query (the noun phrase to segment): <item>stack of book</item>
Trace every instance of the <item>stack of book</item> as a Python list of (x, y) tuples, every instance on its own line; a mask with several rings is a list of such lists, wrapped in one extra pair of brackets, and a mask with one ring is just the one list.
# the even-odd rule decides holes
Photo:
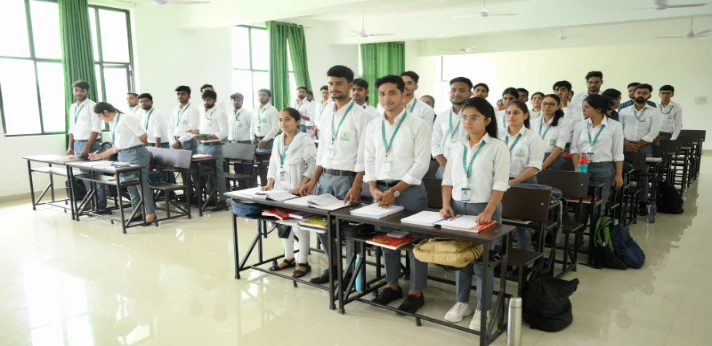
[(357, 209), (351, 211), (351, 215), (356, 216), (367, 218), (376, 219), (381, 219), (386, 217), (397, 213), (405, 209), (403, 208), (405, 207), (393, 205), (388, 207), (380, 207), (376, 202), (367, 206)]
[(343, 200), (338, 199), (332, 195), (328, 194), (324, 194), (312, 197), (307, 200), (307, 205), (310, 207), (316, 208), (318, 209), (332, 211), (343, 208), (347, 206)]
[(419, 238), (412, 235), (408, 234), (404, 232), (392, 232), (388, 234), (382, 234), (375, 237), (367, 241), (367, 243), (373, 245), (390, 249), (397, 250), (406, 245), (412, 243)]
[(263, 216), (268, 216), (276, 218), (279, 220), (285, 220), (290, 218), (290, 213), (293, 213), (294, 211), (286, 209), (274, 208), (270, 208), (268, 209), (264, 209), (262, 213)]
[(319, 216), (315, 216), (310, 218), (303, 220), (299, 222), (300, 229), (314, 232), (319, 233), (326, 233), (327, 229), (327, 219), (323, 217)]
[(482, 232), (496, 225), (496, 221), (493, 220), (488, 223), (484, 224), (477, 224), (477, 216), (465, 215), (457, 216), (453, 218), (446, 219), (436, 223), (435, 224), (440, 226), (444, 229), (456, 230), (461, 231), (467, 231), (471, 232), (478, 233)]

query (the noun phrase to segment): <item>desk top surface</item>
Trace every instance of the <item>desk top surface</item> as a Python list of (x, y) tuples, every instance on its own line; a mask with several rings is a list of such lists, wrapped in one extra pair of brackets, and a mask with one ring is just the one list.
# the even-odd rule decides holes
[(97, 160), (99, 161), (83, 161), (67, 162), (66, 165), (70, 167), (77, 168), (102, 173), (119, 173), (133, 171), (141, 169), (141, 165), (132, 165), (127, 167), (113, 166), (114, 161)]
[(70, 162), (78, 162), (82, 161), (76, 156), (72, 155), (71, 156), (65, 155), (33, 155), (31, 156), (23, 156), (22, 158), (30, 161), (46, 163), (51, 164), (57, 164), (64, 165)]
[(248, 196), (238, 194), (235, 190), (227, 193), (225, 195), (230, 198), (237, 201), (255, 203), (268, 206), (314, 214), (314, 215), (327, 216), (329, 213), (329, 211), (306, 206), (294, 205), (283, 202), (264, 199), (252, 198)]

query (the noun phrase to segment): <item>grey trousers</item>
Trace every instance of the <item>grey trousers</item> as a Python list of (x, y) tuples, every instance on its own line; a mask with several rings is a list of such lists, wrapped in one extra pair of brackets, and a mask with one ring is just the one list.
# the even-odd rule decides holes
[[(481, 311), (488, 311), (490, 307), (483, 308), (483, 293), (492, 296), (494, 287), (494, 268), (486, 270), (482, 263), (473, 263), (457, 271), (456, 282), (457, 302), (468, 303), (470, 298), (470, 290), (473, 274), (476, 278), (477, 309)], [(456, 201), (451, 202), (453, 210), (456, 214), (470, 215), (474, 216), (478, 215), (485, 210), (487, 203), (468, 203)], [(500, 225), (502, 221), (502, 205), (499, 204), (492, 216), (492, 219), (497, 221)], [(488, 283), (486, 288), (482, 286), (482, 279), (483, 275), (487, 275)], [(491, 243), (490, 249), (494, 248), (495, 244)]]
[[(339, 199), (344, 199), (346, 195), (353, 185), (356, 177), (342, 176), (333, 176), (324, 172), (321, 175), (317, 185), (316, 191), (318, 195), (325, 194), (330, 194)], [(328, 235), (325, 233), (318, 233), (318, 237), (324, 246), (324, 251), (332, 260), (336, 259), (335, 254), (329, 254), (328, 250)], [(347, 259), (353, 257), (354, 253), (354, 241), (346, 241), (347, 253)], [(336, 244), (332, 242), (332, 247), (336, 246)]]
[[(102, 210), (107, 208), (106, 186), (104, 184), (96, 184), (97, 210)], [(84, 150), (88, 143), (87, 141), (74, 141), (74, 149), (75, 155), (81, 155), (82, 151)], [(101, 144), (96, 140), (91, 147), (90, 152), (97, 152), (101, 150)], [(89, 191), (91, 187), (91, 182), (87, 181), (82, 181), (87, 191)], [(88, 173), (88, 171), (84, 170), (79, 171), (84, 174)]]
[(150, 155), (148, 151), (145, 147), (139, 147), (137, 148), (124, 151), (118, 153), (118, 162), (126, 162), (142, 166), (141, 170), (142, 178), (139, 185), (134, 185), (127, 188), (130, 196), (132, 207), (136, 208), (140, 200), (139, 192), (143, 197), (143, 201), (146, 211), (146, 215), (155, 214), (155, 205), (153, 193), (148, 181), (148, 168), (150, 159)]
[(225, 201), (226, 199), (225, 192), (226, 194), (226, 184), (224, 166), (224, 158), (223, 154), (222, 145), (206, 145), (200, 144), (198, 148), (198, 152), (202, 154), (211, 155), (215, 158), (216, 174), (216, 182), (219, 194), (219, 201)]

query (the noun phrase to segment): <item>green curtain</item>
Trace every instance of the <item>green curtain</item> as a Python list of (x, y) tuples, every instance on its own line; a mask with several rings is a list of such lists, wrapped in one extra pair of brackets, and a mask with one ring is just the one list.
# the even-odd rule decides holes
[(311, 90), (311, 83), (309, 73), (308, 64), (306, 43), (304, 31), (304, 27), (301, 25), (286, 23), (282, 23), (287, 29), (287, 35), (292, 64), (296, 83), (297, 86), (305, 86), (307, 90)]
[(97, 102), (97, 80), (95, 74), (93, 51), (87, 0), (58, 0), (60, 31), (62, 50), (62, 58), (65, 89), (65, 117), (66, 131), (69, 131), (69, 118), (68, 111), (69, 107), (74, 101), (73, 93), (71, 89), (71, 83), (80, 80), (88, 81), (91, 86), (89, 93), (89, 98)]
[(375, 86), (375, 80), (385, 75), (394, 74), (398, 75), (405, 70), (405, 42), (386, 42), (384, 43), (361, 44), (361, 54), (363, 74), (362, 78), (366, 80), (371, 87), (369, 89), (369, 102), (375, 106), (378, 102), (378, 92)]
[(272, 94), (272, 104), (279, 110), (289, 106), (291, 92), (289, 89), (289, 80), (287, 54), (287, 28), (281, 23), (270, 21), (266, 23), (270, 44), (270, 61), (269, 65), (270, 87)]

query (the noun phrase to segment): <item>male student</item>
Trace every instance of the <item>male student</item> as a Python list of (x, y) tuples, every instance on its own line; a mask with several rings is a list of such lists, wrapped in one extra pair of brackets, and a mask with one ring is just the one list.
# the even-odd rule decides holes
[[(662, 116), (656, 107), (648, 105), (647, 102), (653, 90), (651, 85), (643, 83), (637, 86), (634, 100), (635, 104), (620, 111), (619, 116), (620, 122), (623, 128), (625, 150), (632, 152), (644, 152), (648, 158), (652, 155), (652, 149), (651, 144), (659, 134), (662, 121)], [(640, 215), (647, 215), (647, 211), (646, 204), (648, 200), (648, 177), (643, 175), (640, 179), (641, 186), (640, 201)]]
[(476, 97), (487, 98), (489, 93), (489, 86), (485, 83), (477, 83), (473, 88), (474, 95), (472, 96)]
[(587, 85), (587, 90), (574, 95), (569, 106), (571, 110), (571, 119), (573, 123), (573, 128), (580, 121), (584, 119), (583, 112), (583, 101), (590, 95), (596, 95), (600, 93), (603, 82), (603, 75), (601, 71), (589, 71), (585, 77)]
[[(629, 100), (620, 104), (618, 108), (618, 112), (625, 108), (632, 106), (635, 102), (634, 100), (637, 87), (642, 83), (636, 82), (631, 82), (627, 87), (628, 92)], [(657, 107), (656, 103), (652, 101), (648, 100), (646, 104), (653, 106), (653, 107)]]
[(468, 78), (462, 77), (458, 77), (450, 80), (450, 100), (452, 107), (444, 111), (437, 116), (433, 127), (430, 147), (432, 155), (440, 165), (436, 173), (436, 177), (441, 179), (449, 158), (451, 149), (459, 143), (464, 132), (462, 125), (462, 114), (463, 106), (471, 96), (472, 83)]
[[(270, 89), (259, 89), (258, 94), (259, 106), (253, 110), (250, 128), (250, 136), (253, 144), (257, 144), (259, 150), (272, 151), (274, 139), (280, 131), (279, 124), (279, 111), (270, 103), (272, 95)], [(266, 187), (267, 183), (267, 170), (264, 166), (259, 173), (261, 185)]]
[[(69, 147), (67, 151), (67, 155), (76, 155), (84, 158), (88, 158), (90, 153), (98, 153), (101, 149), (101, 144), (97, 139), (100, 135), (103, 128), (103, 121), (93, 113), (96, 103), (88, 98), (89, 84), (84, 81), (78, 81), (72, 84), (73, 95), (76, 102), (70, 106), (69, 113), (70, 120), (69, 129)], [(106, 192), (104, 184), (96, 184), (97, 210), (99, 214), (112, 214), (107, 208)], [(91, 187), (91, 183), (87, 181), (83, 181), (88, 192)], [(87, 172), (82, 170), (82, 174)]]
[(564, 113), (565, 117), (570, 119), (572, 115), (570, 105), (570, 99), (571, 83), (565, 80), (561, 81), (557, 81), (553, 86), (553, 90), (556, 95), (560, 97), (561, 101), (561, 108)]
[(228, 118), (228, 126), (230, 130), (228, 136), (228, 141), (245, 144), (251, 144), (250, 128), (252, 115), (251, 111), (243, 108), (244, 96), (240, 93), (233, 93), (230, 97), (233, 107), (232, 112)]
[[(201, 96), (205, 90), (210, 90), (217, 92), (216, 91), (212, 84), (203, 84), (205, 85), (201, 86), (200, 90)], [(224, 102), (220, 101), (219, 100), (216, 104), (223, 112), (227, 114), (228, 113), (227, 108), (227, 107)]]
[(138, 96), (139, 104), (141, 108), (138, 119), (143, 127), (147, 134), (147, 145), (153, 147), (166, 148), (170, 148), (167, 126), (167, 121), (161, 111), (154, 108), (152, 95), (148, 93), (143, 93)]
[(311, 90), (307, 90), (307, 94), (306, 99), (311, 103), (313, 102), (314, 96), (312, 91)]
[(313, 125), (311, 117), (311, 106), (310, 102), (306, 98), (307, 94), (307, 90), (305, 86), (301, 86), (297, 88), (297, 96), (292, 107), (299, 111), (301, 119), (299, 130), (302, 132), (307, 132), (311, 133)]
[[(216, 182), (219, 194), (216, 209), (223, 209), (227, 207), (225, 194), (226, 190), (225, 173), (223, 168), (224, 162), (222, 147), (222, 140), (227, 137), (229, 133), (227, 115), (216, 105), (217, 99), (217, 94), (212, 90), (205, 90), (202, 95), (203, 105), (200, 109), (200, 120), (199, 129), (191, 131), (199, 142), (198, 151), (201, 154), (210, 155), (215, 158), (216, 172)], [(196, 174), (193, 180), (198, 181)]]
[(330, 98), (329, 88), (326, 84), (320, 88), (320, 92), (321, 102), (314, 102), (313, 110), (314, 118), (313, 126), (311, 136), (313, 137), (320, 138), (320, 132), (318, 128), (321, 121), (321, 117), (325, 109), (329, 108), (329, 104), (333, 102)]
[(141, 111), (140, 113), (141, 108), (139, 106), (139, 101), (138, 96), (140, 96), (136, 93), (129, 92), (128, 94), (127, 92), (127, 102), (129, 109), (127, 113), (132, 116), (138, 119), (140, 117)]
[(173, 108), (171, 115), (171, 120), (169, 124), (170, 131), (169, 132), (172, 136), (170, 139), (172, 149), (190, 150), (193, 154), (197, 154), (197, 143), (192, 132), (199, 129), (200, 120), (198, 109), (192, 106), (190, 102), (191, 90), (189, 86), (178, 86), (175, 90), (179, 105)]
[(381, 114), (375, 108), (366, 102), (367, 95), (369, 94), (369, 83), (365, 80), (361, 78), (358, 78), (353, 81), (353, 86), (351, 90), (351, 96), (354, 100), (356, 104), (363, 109), (366, 114), (370, 115), (372, 119), (378, 118)]
[[(415, 92), (418, 88), (419, 75), (412, 71), (406, 71), (401, 74), (401, 77), (405, 83), (405, 91), (403, 97), (403, 107), (407, 109), (409, 113), (418, 117), (425, 121), (427, 123), (432, 125), (435, 117), (433, 109), (426, 104), (415, 97)], [(380, 114), (382, 114), (384, 110), (380, 102), (377, 108)]]
[(671, 100), (674, 95), (675, 90), (673, 86), (669, 85), (664, 85), (659, 89), (660, 102), (659, 109), (663, 116), (660, 135), (659, 136), (661, 140), (676, 140), (678, 137), (682, 129), (682, 109), (680, 105)]
[[(346, 66), (337, 65), (332, 67), (327, 71), (328, 83), (328, 91), (334, 103), (326, 103), (327, 107), (321, 115), (319, 127), (321, 135), (317, 155), (316, 168), (311, 180), (300, 191), (302, 195), (310, 195), (316, 186), (318, 194), (330, 194), (350, 204), (359, 202), (364, 175), (363, 144), (366, 128), (372, 117), (356, 104), (349, 95), (353, 87), (354, 72)], [(329, 282), (329, 272), (327, 268), (321, 275), (310, 280), (313, 283), (323, 284)], [(353, 242), (347, 242), (347, 259), (354, 255)], [(317, 234), (328, 252), (328, 240), (326, 234)], [(338, 262), (334, 252), (329, 256), (333, 271)], [(338, 244), (332, 244), (333, 249)]]
[(527, 89), (523, 88), (517, 88), (518, 93), (519, 91), (519, 96), (518, 101), (520, 101), (526, 104), (529, 100), (529, 92)]
[[(406, 87), (403, 78), (393, 75), (389, 75), (376, 80), (380, 103), (384, 110), (383, 118), (373, 120), (369, 123), (366, 131), (364, 157), (365, 171), (364, 182), (368, 183), (374, 202), (382, 206), (401, 205), (407, 212), (417, 212), (427, 209), (427, 193), (421, 181), (429, 168), (430, 160), (430, 143), (432, 122), (424, 121), (403, 107), (404, 91)], [(407, 296), (397, 309), (405, 312), (414, 313), (424, 305), (424, 296), (422, 291), (427, 283), (427, 264), (415, 259), (411, 251), (410, 288)], [(386, 305), (404, 295), (398, 283), (401, 264), (400, 251), (384, 249), (387, 285), (373, 301), (379, 304)]]
[(421, 101), (425, 103), (429, 106), (434, 109), (435, 101), (433, 97), (429, 95), (425, 95), (421, 97), (420, 100)]

